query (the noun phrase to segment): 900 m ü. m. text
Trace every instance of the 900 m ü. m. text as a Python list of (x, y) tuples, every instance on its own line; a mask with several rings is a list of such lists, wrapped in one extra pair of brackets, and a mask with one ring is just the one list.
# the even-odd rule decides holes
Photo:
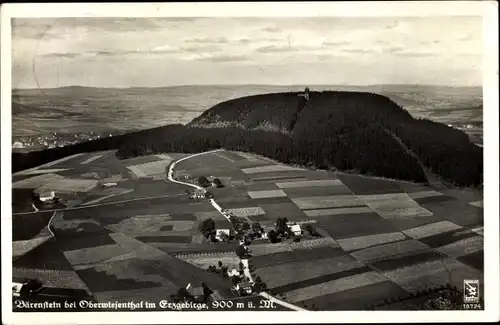
[(253, 301), (241, 302), (234, 302), (230, 300), (226, 300), (216, 301), (211, 302), (211, 307), (215, 309), (273, 309), (277, 307), (275, 305), (273, 301), (263, 299), (259, 301), (258, 305), (255, 305)]

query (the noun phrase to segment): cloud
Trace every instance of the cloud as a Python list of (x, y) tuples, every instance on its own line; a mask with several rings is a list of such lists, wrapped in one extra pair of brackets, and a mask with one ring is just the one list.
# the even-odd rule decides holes
[(126, 18), (122, 17), (118, 18), (88, 17), (76, 17), (72, 18), (17, 18), (12, 20), (12, 32), (13, 38), (18, 38), (37, 39), (43, 36), (44, 39), (64, 39), (66, 34), (71, 33), (80, 35), (92, 33), (122, 33), (152, 31), (161, 31), (167, 29), (178, 29), (182, 23), (191, 23), (205, 18), (190, 17), (134, 18)]
[(275, 33), (282, 32), (280, 31), (282, 30), (277, 27), (273, 26), (270, 26), (260, 29), (265, 32), (274, 33)]
[(384, 27), (384, 29), (389, 30), (391, 30), (397, 28), (400, 24), (399, 22), (395, 21), (394, 21), (390, 23)]
[(334, 41), (326, 40), (322, 42), (322, 46), (330, 47), (331, 46), (336, 46), (349, 45), (350, 43), (346, 41)]
[[(81, 52), (52, 52), (39, 55), (39, 56), (47, 58), (64, 58), (95, 57), (115, 57), (133, 55), (159, 55), (166, 54), (179, 53), (183, 52), (183, 49), (167, 46), (160, 46), (155, 48), (149, 49), (138, 49), (134, 50), (124, 49), (110, 51), (110, 50), (85, 51)], [(189, 50), (184, 50), (184, 51), (189, 52)]]
[(403, 47), (397, 46), (390, 46), (392, 47), (387, 47), (382, 49), (382, 52), (387, 53), (398, 53), (403, 51), (404, 49)]
[(48, 53), (40, 55), (39, 56), (47, 58), (64, 58), (71, 59), (80, 57), (83, 55), (80, 53), (71, 52), (67, 52), (65, 53)]
[(205, 52), (187, 56), (183, 58), (184, 60), (193, 61), (198, 61), (221, 62), (240, 62), (249, 61), (249, 57), (244, 55), (232, 55), (220, 54), (216, 54), (209, 52)]
[(378, 48), (359, 48), (345, 49), (341, 49), (340, 52), (354, 54), (388, 54), (407, 57), (429, 57), (438, 55), (438, 53), (429, 51), (413, 51), (407, 50), (403, 47), (399, 46), (388, 46), (390, 47)]
[(402, 52), (394, 53), (401, 56), (410, 57), (427, 57), (438, 56), (441, 54), (436, 52), (432, 52), (428, 51), (430, 52)]
[(202, 60), (214, 62), (240, 62), (249, 61), (249, 57), (242, 55), (222, 55), (218, 56), (214, 56), (210, 57), (202, 58)]
[(241, 38), (234, 41), (237, 43), (244, 44), (248, 44), (252, 41), (248, 38)]
[(189, 43), (212, 43), (219, 44), (228, 43), (228, 39), (224, 37), (215, 38), (211, 38), (207, 37), (208, 38), (187, 38), (183, 39), (184, 42)]
[(161, 46), (157, 46), (150, 50), (145, 50), (139, 51), (145, 53), (160, 53), (164, 54), (169, 53), (179, 53), (188, 52), (192, 53), (197, 52), (218, 52), (222, 51), (222, 47), (214, 44), (199, 45), (195, 44), (187, 46), (172, 46), (168, 44)]
[[(86, 55), (95, 56), (113, 56), (117, 54), (117, 53), (113, 51), (114, 52), (110, 51), (102, 50), (103, 51), (85, 52)], [(131, 54), (129, 53), (133, 51), (122, 51), (123, 53), (121, 54)]]
[(207, 51), (216, 52), (220, 52), (224, 49), (219, 46), (215, 45), (206, 45), (204, 46), (184, 46), (180, 47), (178, 52), (209, 52)]
[(372, 53), (376, 52), (372, 49), (360, 49), (353, 48), (351, 49), (341, 49), (340, 51), (344, 53), (349, 53), (364, 54)]
[[(165, 45), (157, 46), (146, 52), (151, 52), (168, 53), (175, 53), (180, 52), (180, 49), (177, 47), (167, 44)], [(145, 51), (140, 51), (143, 52)]]
[(266, 46), (260, 47), (256, 49), (257, 52), (262, 53), (279, 53), (292, 52), (296, 52), (300, 50), (299, 48), (290, 46), (266, 45), (268, 46)]
[(427, 41), (422, 41), (418, 43), (421, 45), (426, 45), (439, 44), (442, 42), (439, 40), (425, 40)]

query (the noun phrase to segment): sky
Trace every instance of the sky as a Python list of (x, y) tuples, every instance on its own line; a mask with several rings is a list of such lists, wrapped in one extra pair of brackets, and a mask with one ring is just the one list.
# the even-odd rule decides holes
[(433, 17), (380, 17), (226, 18), (222, 17), (200, 18), (18, 18), (12, 19), (12, 88), (51, 88), (75, 85), (97, 87), (159, 87), (181, 85), (229, 85), (233, 84), (314, 85), (424, 84), (458, 86), (480, 86), (482, 82), (482, 18), (478, 16), (437, 16)]

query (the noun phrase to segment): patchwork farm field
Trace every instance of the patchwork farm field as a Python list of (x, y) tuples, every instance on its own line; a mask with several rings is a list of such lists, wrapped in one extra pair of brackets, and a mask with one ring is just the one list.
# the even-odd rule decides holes
[[(264, 282), (276, 292), (285, 292), (293, 289), (293, 287), (289, 284), (296, 283), (297, 288), (302, 281), (303, 281), (312, 279), (361, 267), (364, 265), (348, 255), (343, 255), (343, 256), (331, 258), (324, 258), (305, 261), (307, 260), (302, 260), (276, 265), (259, 268), (256, 273), (256, 274), (260, 276)], [(275, 289), (278, 287), (283, 287), (279, 290)], [(290, 285), (286, 288), (284, 286), (286, 285)], [(293, 273), (289, 271), (293, 269)]]
[(394, 283), (389, 281), (388, 281), (371, 284), (366, 286), (341, 291), (336, 293), (320, 296), (302, 301), (296, 305), (312, 308), (315, 310), (336, 310), (340, 311), (345, 310), (365, 310), (371, 304), (377, 304), (382, 303), (387, 299), (392, 299), (401, 297), (405, 297), (408, 293)]
[[(249, 223), (258, 223), (267, 231), (275, 228), (277, 219), (282, 217), (301, 226), (295, 242), (292, 238), (273, 244), (267, 239), (258, 239), (249, 245), (253, 278), (259, 276), (275, 297), (303, 308), (317, 310), (361, 310), (390, 298), (403, 296), (450, 283), (460, 289), (464, 278), (483, 280), (484, 253), (482, 194), (467, 190), (441, 190), (422, 185), (334, 172), (316, 171), (284, 165), (247, 153), (219, 151), (191, 157), (176, 164), (174, 174), (179, 176), (219, 178), (224, 187), (208, 189), (220, 207)], [(234, 254), (238, 243), (234, 240), (228, 243), (208, 243), (197, 227), (204, 219), (213, 218), (216, 229), (230, 229), (234, 226), (205, 199), (190, 199), (188, 193), (194, 189), (167, 181), (166, 173), (170, 164), (187, 154), (167, 153), (120, 160), (111, 151), (71, 156), (13, 176), (13, 250), (18, 251), (12, 265), (17, 273), (37, 276), (53, 287), (60, 286), (63, 279), (67, 280), (66, 288), (83, 289), (100, 301), (112, 300), (125, 301), (131, 297), (142, 297), (146, 300), (163, 299), (189, 284), (198, 288), (203, 282), (224, 299), (234, 299), (231, 280), (207, 271), (208, 266), (221, 263), (238, 269), (240, 259)], [(65, 206), (50, 207), (41, 205), (36, 212), (31, 203), (31, 191), (42, 186), (54, 189), (57, 194), (64, 193)], [(103, 183), (117, 183), (108, 188)]]
[[(220, 191), (222, 207), (233, 209), (253, 209), (259, 212), (247, 217), (253, 222), (273, 227), (276, 219), (285, 217), (290, 221), (309, 222), (325, 236), (331, 236), (336, 244), (330, 247), (314, 247), (308, 250), (297, 250), (284, 243), (271, 244), (257, 243), (249, 246), (256, 272), (269, 287), (283, 295), (286, 301), (324, 308), (356, 310), (366, 308), (355, 297), (364, 296), (373, 303), (383, 302), (386, 298), (408, 294), (423, 286), (411, 284), (406, 286), (404, 281), (388, 280), (383, 269), (378, 268), (384, 262), (398, 269), (420, 264), (419, 253), (434, 252), (431, 258), (460, 258), (465, 268), (474, 265), (476, 270), (481, 270), (482, 239), (480, 232), (469, 229), (473, 226), (477, 229), (482, 225), (482, 210), (469, 202), (463, 202), (460, 206), (469, 205), (462, 215), (456, 208), (449, 210), (459, 202), (459, 195), (450, 195), (423, 185), (354, 175), (337, 172), (317, 172), (297, 169), (269, 162), (258, 161), (255, 167), (243, 167), (232, 164), (222, 163), (225, 173), (245, 174), (247, 178), (235, 186), (229, 185), (225, 192)], [(421, 271), (415, 271), (417, 278), (429, 287), (447, 284), (441, 273), (423, 267)], [(352, 274), (347, 271), (331, 269), (329, 264), (336, 258), (353, 260), (356, 266)], [(468, 233), (448, 235), (449, 230), (463, 231), (469, 228)], [(463, 267), (457, 267), (455, 272), (459, 278), (463, 273)], [(481, 197), (467, 196), (479, 201)], [(184, 171), (189, 173), (189, 167), (184, 167)], [(235, 200), (230, 200), (232, 192)], [(321, 267), (320, 259), (325, 261)], [(198, 166), (204, 165), (200, 160)]]
[(293, 262), (308, 261), (312, 261), (332, 257), (337, 257), (345, 254), (343, 250), (337, 247), (320, 247), (312, 249), (305, 249), (281, 252), (261, 255), (252, 257), (252, 261), (257, 269), (289, 263)]

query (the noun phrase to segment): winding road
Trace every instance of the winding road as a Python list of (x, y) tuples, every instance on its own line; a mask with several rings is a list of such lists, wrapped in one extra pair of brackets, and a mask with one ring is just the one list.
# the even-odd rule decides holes
[[(190, 183), (178, 181), (173, 178), (174, 169), (177, 163), (181, 162), (190, 158), (202, 155), (224, 151), (224, 148), (215, 150), (199, 153), (184, 157), (180, 159), (175, 161), (170, 165), (168, 170), (167, 179), (171, 182), (178, 184), (185, 185), (199, 190), (203, 190), (204, 188), (198, 185)], [(307, 310), (281, 300), (264, 292), (260, 292), (259, 295), (272, 302), (293, 310), (298, 311), (307, 311)], [(219, 204), (214, 199), (210, 199), (210, 204), (229, 221), (230, 221), (229, 217), (221, 211), (223, 210)], [(248, 267), (248, 259), (244, 265), (245, 269), (244, 270), (245, 274), (250, 280), (253, 284), (254, 281)]]

